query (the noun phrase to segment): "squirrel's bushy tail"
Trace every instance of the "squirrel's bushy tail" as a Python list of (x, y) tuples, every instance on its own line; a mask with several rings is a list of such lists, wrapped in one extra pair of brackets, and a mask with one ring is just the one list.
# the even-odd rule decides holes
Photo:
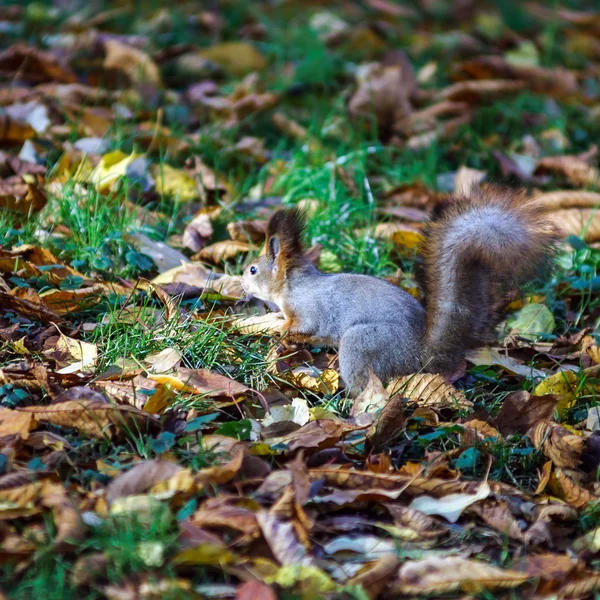
[(477, 188), (465, 196), (458, 197), (437, 207), (426, 229), (421, 251), (420, 278), (425, 291), (427, 322), (422, 354), (423, 370), (434, 372), (447, 372), (455, 369), (467, 350), (483, 345), (488, 342), (495, 326), (499, 321), (498, 304), (521, 284), (542, 274), (553, 253), (558, 234), (541, 207), (521, 194), (492, 189), (485, 191)]

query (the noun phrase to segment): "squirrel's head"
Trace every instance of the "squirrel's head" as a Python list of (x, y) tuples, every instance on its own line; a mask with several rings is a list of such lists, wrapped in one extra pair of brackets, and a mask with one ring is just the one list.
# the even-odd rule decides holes
[(262, 300), (275, 303), (280, 305), (286, 283), (292, 270), (305, 264), (303, 252), (302, 238), (305, 222), (302, 213), (297, 209), (280, 210), (273, 214), (268, 224), (265, 253), (250, 263), (246, 268), (242, 277), (242, 287), (246, 293)]

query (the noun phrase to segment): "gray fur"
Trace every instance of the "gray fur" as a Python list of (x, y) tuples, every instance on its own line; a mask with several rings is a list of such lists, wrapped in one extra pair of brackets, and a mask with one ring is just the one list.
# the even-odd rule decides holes
[(294, 291), (293, 298), (287, 297), (288, 308), (293, 312), (302, 315), (302, 323), (311, 323), (311, 330), (303, 333), (327, 339), (331, 345), (339, 347), (339, 360), (342, 379), (357, 392), (367, 383), (369, 367), (383, 382), (395, 376), (419, 371), (420, 365), (420, 352), (425, 329), (425, 312), (420, 303), (408, 293), (386, 281), (365, 275), (351, 274), (324, 274), (311, 266), (292, 273), (288, 284)]

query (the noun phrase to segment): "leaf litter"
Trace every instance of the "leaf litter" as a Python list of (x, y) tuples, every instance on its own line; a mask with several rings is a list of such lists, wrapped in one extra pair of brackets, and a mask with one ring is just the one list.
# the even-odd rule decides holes
[[(0, 544), (3, 559), (0, 593), (7, 597), (90, 598), (316, 598), (481, 597), (588, 598), (598, 594), (600, 425), (598, 414), (600, 214), (598, 139), (600, 133), (598, 11), (530, 3), (508, 9), (495, 3), (348, 1), (329, 8), (300, 2), (209, 5), (192, 1), (174, 7), (138, 6), (131, 2), (9, 4), (0, 9), (3, 46), (0, 57)], [(509, 302), (494, 344), (470, 354), (458, 372), (446, 376), (417, 373), (384, 384), (372, 375), (365, 391), (353, 401), (345, 396), (334, 351), (318, 343), (304, 344), (282, 337), (283, 319), (268, 306), (245, 298), (239, 281), (242, 269), (263, 250), (268, 217), (281, 205), (297, 203), (307, 210), (310, 258), (324, 270), (375, 273), (420, 298), (413, 271), (424, 220), (450, 193), (491, 185), (528, 188), (549, 210), (565, 237), (551, 282)]]

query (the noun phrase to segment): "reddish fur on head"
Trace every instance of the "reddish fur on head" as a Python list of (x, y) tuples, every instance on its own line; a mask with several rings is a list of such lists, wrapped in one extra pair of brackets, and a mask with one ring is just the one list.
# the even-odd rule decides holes
[(267, 228), (267, 251), (277, 270), (276, 275), (277, 279), (284, 279), (289, 271), (304, 264), (304, 248), (302, 239), (304, 234), (306, 223), (303, 213), (297, 208), (276, 211), (270, 219)]

